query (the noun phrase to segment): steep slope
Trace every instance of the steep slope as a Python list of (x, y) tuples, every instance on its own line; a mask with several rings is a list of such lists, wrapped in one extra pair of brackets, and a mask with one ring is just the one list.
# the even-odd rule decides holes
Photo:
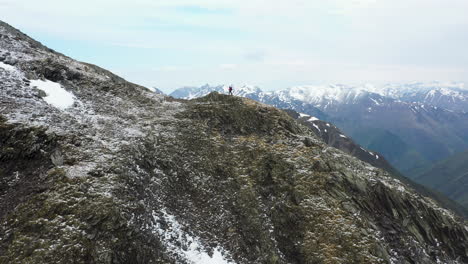
[[(0, 263), (440, 263), (468, 263), (468, 227), (452, 213), (438, 206), (433, 200), (423, 197), (385, 172), (326, 145), (307, 128), (298, 123), (282, 111), (248, 99), (214, 93), (192, 101), (177, 100), (154, 93), (143, 87), (129, 83), (109, 72), (92, 65), (81, 63), (36, 45), (34, 41), (7, 25), (0, 24), (0, 50), (7, 63), (0, 68), (1, 133), (0, 174), (3, 183), (0, 195)], [(58, 94), (73, 101), (68, 104), (52, 99)]]
[(439, 191), (468, 208), (468, 195), (467, 191), (468, 187), (468, 152), (464, 152), (455, 155), (445, 160), (439, 162), (427, 168), (424, 168), (420, 173), (415, 176), (414, 180), (422, 184)]

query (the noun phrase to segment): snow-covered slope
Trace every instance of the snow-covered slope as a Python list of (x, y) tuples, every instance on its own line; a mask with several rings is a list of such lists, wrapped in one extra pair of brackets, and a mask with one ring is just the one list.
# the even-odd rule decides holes
[(302, 86), (294, 87), (272, 93), (284, 100), (290, 100), (291, 98), (312, 104), (320, 108), (326, 108), (336, 104), (355, 104), (360, 103), (360, 100), (367, 97), (374, 97), (374, 103), (377, 105), (383, 102), (377, 98), (382, 98), (392, 99), (409, 103), (418, 103), (422, 105), (428, 105), (454, 111), (468, 111), (468, 91), (463, 83), (445, 83), (433, 82), (429, 83), (388, 84), (384, 86), (375, 86), (368, 84), (360, 86), (335, 85), (321, 86)]
[[(360, 100), (367, 97), (384, 98), (411, 103), (427, 104), (432, 106), (444, 108), (455, 111), (465, 111), (468, 107), (468, 90), (465, 89), (463, 83), (446, 83), (433, 82), (429, 83), (390, 84), (383, 86), (375, 86), (368, 84), (360, 86), (349, 86), (340, 84), (336, 85), (316, 86), (298, 86), (271, 93), (284, 100), (290, 100), (291, 98), (315, 105), (320, 108), (325, 108), (335, 104), (355, 104), (360, 103)], [(377, 105), (382, 103), (380, 99), (373, 102)]]
[(419, 103), (447, 109), (453, 111), (468, 112), (468, 91), (463, 83), (445, 83), (434, 82), (430, 83), (414, 83), (398, 85), (394, 84), (383, 87), (382, 92), (384, 95), (407, 102), (415, 102)]
[(361, 99), (370, 94), (371, 92), (363, 88), (359, 87), (348, 86), (337, 84), (338, 85), (318, 86), (298, 86), (283, 90), (270, 93), (277, 96), (285, 101), (294, 99), (308, 103), (325, 109), (331, 105), (338, 104), (348, 104), (357, 103)]

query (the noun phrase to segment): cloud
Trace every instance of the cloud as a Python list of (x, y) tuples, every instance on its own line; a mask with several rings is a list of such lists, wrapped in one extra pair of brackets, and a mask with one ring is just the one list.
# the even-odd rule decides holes
[(186, 6), (177, 6), (175, 9), (176, 11), (189, 14), (202, 15), (228, 15), (233, 13), (233, 10), (228, 8), (207, 8), (199, 6), (193, 5), (188, 5)]
[(164, 72), (174, 72), (181, 71), (186, 69), (186, 67), (176, 66), (164, 66), (156, 68), (152, 69), (155, 71)]
[(232, 70), (237, 68), (239, 66), (235, 64), (221, 64), (220, 67), (221, 69), (226, 70)]
[(256, 62), (260, 61), (264, 61), (266, 57), (266, 52), (262, 50), (258, 50), (250, 52), (249, 52), (245, 54), (245, 58), (249, 61), (253, 61)]

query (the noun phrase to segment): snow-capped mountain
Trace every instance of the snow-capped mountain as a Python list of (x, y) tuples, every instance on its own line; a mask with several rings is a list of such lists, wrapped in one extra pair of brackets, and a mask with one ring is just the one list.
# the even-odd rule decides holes
[[(340, 103), (350, 103), (355, 102), (367, 94), (372, 93), (368, 90), (360, 87), (348, 86), (337, 84), (338, 85), (318, 86), (300, 86), (278, 91), (264, 92), (258, 87), (246, 85), (238, 87), (234, 87), (233, 95), (246, 97), (246, 96), (262, 98), (269, 97), (278, 97), (279, 100), (286, 102), (296, 100), (306, 103), (313, 104), (317, 106), (322, 106), (326, 107), (327, 104)], [(184, 87), (176, 90), (169, 95), (174, 97), (184, 99), (191, 99), (204, 96), (214, 91), (227, 94), (229, 85), (225, 85), (211, 86), (208, 84), (200, 87)]]
[(371, 93), (370, 91), (359, 87), (345, 86), (346, 85), (336, 84), (338, 85), (318, 86), (298, 86), (270, 93), (277, 96), (285, 101), (293, 99), (308, 103), (324, 109), (336, 104), (352, 104), (357, 102)]
[(269, 93), (270, 97), (275, 97), (285, 102), (299, 101), (303, 103), (312, 105), (317, 108), (326, 113), (336, 112), (342, 105), (359, 105), (367, 107), (370, 111), (375, 106), (379, 106), (391, 103), (395, 101), (394, 99), (386, 97), (379, 93), (373, 86), (367, 85), (363, 87), (349, 86), (338, 84), (339, 85), (316, 86), (297, 86), (283, 90), (275, 91)]
[(434, 82), (430, 83), (389, 84), (381, 87), (379, 87), (368, 84), (360, 86), (349, 86), (340, 84), (334, 85), (312, 86), (299, 86), (290, 88), (272, 93), (284, 100), (291, 100), (291, 98), (315, 105), (317, 107), (324, 109), (339, 104), (355, 104), (362, 103), (362, 100), (371, 100), (376, 105), (383, 103), (382, 100), (389, 99), (411, 103), (416, 103), (439, 107), (454, 111), (468, 111), (468, 90), (464, 89), (464, 83), (445, 83)]
[(468, 91), (463, 83), (445, 83), (433, 82), (431, 83), (421, 83), (399, 84), (401, 85), (394, 84), (388, 85), (382, 88), (382, 94), (386, 96), (401, 100), (407, 102), (416, 102), (443, 108), (454, 111), (464, 112), (468, 112)]
[[(303, 103), (311, 104), (322, 110), (332, 108), (336, 105), (349, 104), (360, 104), (365, 103), (369, 106), (401, 101), (413, 104), (425, 105), (443, 108), (451, 111), (468, 112), (468, 91), (463, 83), (441, 83), (437, 82), (425, 83), (418, 83), (399, 84), (388, 84), (380, 87), (369, 84), (358, 86), (353, 86), (341, 84), (306, 86), (297, 86), (282, 90), (269, 92), (264, 92), (258, 87), (245, 85), (234, 89), (234, 95), (247, 97), (264, 101), (278, 100), (284, 103), (295, 101), (299, 101)], [(185, 87), (176, 90), (170, 95), (177, 98), (191, 99), (203, 96), (213, 91), (223, 93), (227, 93), (228, 85), (211, 86), (207, 84), (201, 87)]]

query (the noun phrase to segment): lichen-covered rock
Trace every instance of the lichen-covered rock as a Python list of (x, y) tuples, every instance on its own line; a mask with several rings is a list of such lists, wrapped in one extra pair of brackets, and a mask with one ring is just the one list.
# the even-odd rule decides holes
[[(81, 63), (51, 51), (5, 24), (0, 22), (0, 56), (15, 61), (14, 70), (0, 68), (0, 136), (0, 209), (0, 263), (468, 263), (468, 229), (460, 218), (386, 173), (325, 144), (308, 129), (295, 121), (282, 111), (250, 100), (215, 93), (193, 101), (176, 100), (127, 82), (109, 72), (92, 65)], [(74, 96), (73, 106), (61, 110), (48, 103), (28, 79), (43, 79), (54, 81)]]

